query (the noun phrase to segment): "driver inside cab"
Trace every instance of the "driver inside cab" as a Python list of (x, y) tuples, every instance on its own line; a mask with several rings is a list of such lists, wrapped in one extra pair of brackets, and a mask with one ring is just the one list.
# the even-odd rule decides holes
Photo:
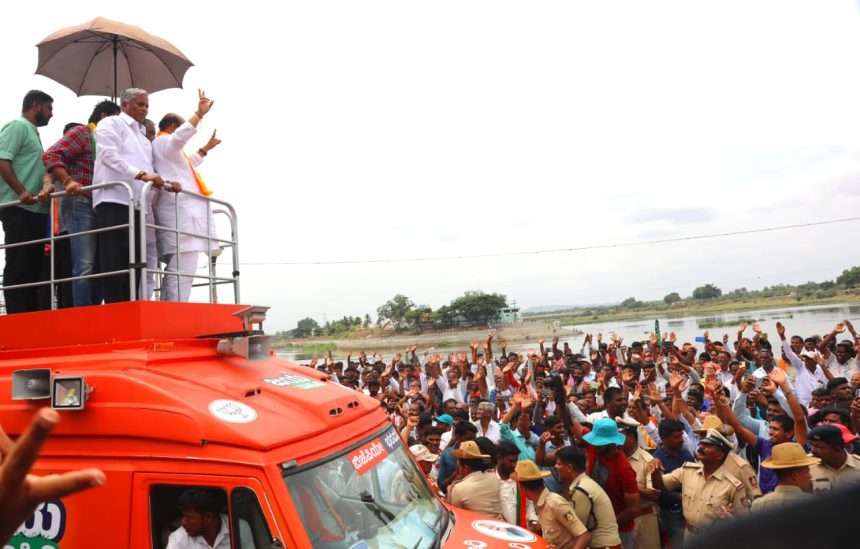
[[(226, 503), (219, 490), (209, 490), (198, 488), (193, 488), (182, 493), (178, 500), (178, 507), (182, 514), (181, 526), (170, 535), (166, 549), (230, 549), (231, 545), (228, 516), (220, 511), (226, 509)], [(241, 549), (255, 549), (250, 527), (245, 520), (239, 519), (239, 540)]]

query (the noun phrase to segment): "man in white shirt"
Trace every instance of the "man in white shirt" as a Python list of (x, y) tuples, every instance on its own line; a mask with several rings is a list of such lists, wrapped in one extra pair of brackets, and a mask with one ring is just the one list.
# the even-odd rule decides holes
[(538, 524), (538, 519), (533, 502), (527, 499), (522, 493), (516, 480), (512, 477), (518, 461), (519, 451), (516, 445), (508, 441), (502, 441), (497, 446), (497, 462), (496, 473), (499, 478), (501, 486), (500, 492), (501, 512), (503, 519), (508, 523), (535, 530)]
[(776, 327), (781, 340), (782, 350), (796, 370), (795, 392), (798, 399), (802, 405), (809, 406), (812, 391), (820, 387), (826, 387), (828, 379), (834, 377), (826, 369), (821, 367), (817, 362), (818, 354), (816, 350), (809, 350), (805, 349), (800, 353), (800, 357), (796, 354), (785, 337), (785, 327), (778, 321)]
[[(179, 182), (184, 190), (182, 194), (161, 195), (153, 206), (156, 224), (163, 227), (177, 228), (184, 232), (214, 236), (214, 228), (208, 203), (198, 196), (211, 194), (196, 169), (210, 150), (220, 143), (214, 132), (208, 143), (189, 156), (182, 150), (196, 133), (198, 124), (209, 111), (214, 102), (199, 90), (199, 99), (196, 111), (187, 121), (177, 114), (171, 113), (165, 115), (159, 123), (159, 131), (152, 144), (155, 170), (166, 180)], [(188, 301), (200, 254), (220, 249), (217, 241), (209, 241), (205, 238), (157, 230), (158, 256), (167, 264), (166, 271), (181, 272), (187, 276), (165, 275), (160, 297), (162, 301)]]
[(447, 379), (447, 383), (439, 381), (442, 379), (436, 379), (442, 393), (442, 400), (454, 399), (459, 403), (466, 403), (467, 380), (461, 378), (461, 371), (455, 366), (451, 366), (443, 376)]
[(440, 440), (440, 447), (439, 445), (440, 452), (445, 450), (449, 443), (453, 434), (453, 425), (454, 421), (452, 416), (446, 413), (434, 418), (435, 426), (443, 431)]
[[(93, 185), (120, 180), (130, 186), (134, 200), (138, 200), (145, 183), (152, 181), (157, 188), (163, 187), (164, 181), (154, 170), (151, 142), (146, 138), (144, 121), (148, 112), (148, 93), (143, 89), (129, 88), (122, 93), (120, 99), (121, 113), (117, 116), (103, 118), (98, 124), (94, 133), (97, 150), (94, 166)], [(93, 201), (97, 229), (128, 224), (129, 195), (122, 186), (93, 190)], [(99, 263), (101, 273), (129, 270), (129, 239), (127, 228), (98, 233)], [(155, 235), (154, 229), (147, 229), (147, 250), (142, 254), (139, 238), (139, 226), (148, 219), (152, 223), (151, 197), (147, 197), (147, 212), (136, 212), (135, 224), (136, 257), (131, 260), (139, 264), (145, 257), (147, 268), (154, 269), (157, 265)], [(103, 292), (105, 303), (128, 301), (140, 294), (140, 269), (136, 269), (137, 290), (132, 293), (127, 276), (119, 275), (104, 277), (103, 282)], [(152, 275), (148, 275), (143, 295), (150, 295), (152, 288)], [(172, 190), (178, 190), (182, 187), (176, 184)]]
[(492, 419), (495, 408), (494, 404), (487, 402), (480, 402), (477, 409), (478, 420), (475, 424), (478, 429), (478, 436), (490, 439), (494, 444), (498, 444), (501, 438), (500, 428), (498, 422)]
[(855, 357), (850, 356), (852, 349), (852, 345), (846, 342), (842, 342), (836, 345), (835, 352), (829, 353), (825, 361), (825, 366), (833, 373), (835, 377), (843, 377), (850, 380), (852, 374), (860, 371), (860, 365)]
[(715, 362), (719, 365), (719, 371), (716, 373), (722, 384), (724, 386), (730, 387), (732, 385), (733, 375), (731, 368), (731, 355), (726, 351), (722, 350), (717, 352), (714, 358)]
[[(231, 549), (228, 516), (219, 512), (225, 505), (221, 502), (217, 491), (197, 488), (193, 488), (181, 494), (179, 498), (178, 505), (182, 513), (181, 526), (170, 535), (166, 549)], [(248, 524), (240, 519), (239, 537), (241, 549), (254, 549), (255, 545)]]

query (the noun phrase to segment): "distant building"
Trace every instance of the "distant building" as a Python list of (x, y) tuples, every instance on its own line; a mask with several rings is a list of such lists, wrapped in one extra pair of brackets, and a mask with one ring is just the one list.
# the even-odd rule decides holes
[(501, 308), (497, 310), (497, 321), (501, 324), (513, 324), (521, 322), (520, 307), (512, 306)]

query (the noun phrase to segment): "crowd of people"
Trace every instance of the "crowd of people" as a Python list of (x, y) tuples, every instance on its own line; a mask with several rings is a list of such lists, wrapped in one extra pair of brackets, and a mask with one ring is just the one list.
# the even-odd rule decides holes
[[(188, 156), (183, 150), (214, 103), (200, 91), (196, 109), (188, 119), (174, 113), (164, 114), (157, 126), (148, 118), (148, 92), (134, 87), (121, 93), (119, 105), (109, 100), (98, 102), (86, 124), (70, 122), (57, 142), (44, 150), (37, 130), (53, 118), (53, 98), (35, 89), (24, 96), (21, 116), (0, 128), (0, 204), (14, 204), (0, 209), (0, 216), (6, 244), (3, 280), (5, 305), (8, 314), (62, 307), (81, 306), (127, 301), (143, 294), (152, 299), (155, 289), (153, 271), (167, 272), (159, 289), (161, 300), (188, 301), (200, 254), (217, 254), (218, 244), (204, 235), (215, 235), (207, 202), (199, 197), (212, 194), (196, 169), (210, 150), (221, 143), (214, 132), (204, 145)], [(139, 235), (136, 230), (136, 257), (130, 260), (128, 228), (109, 229), (129, 224), (129, 192), (121, 186), (91, 186), (122, 181), (131, 189), (137, 227), (145, 223), (165, 228), (147, 227), (146, 250), (142, 250)], [(146, 183), (153, 183), (152, 191), (146, 198), (146, 212), (139, 211), (140, 195)], [(49, 238), (52, 233), (55, 237), (52, 265), (50, 243), (20, 244)], [(74, 279), (54, 286), (54, 291), (42, 282), (50, 280), (53, 266), (53, 280)], [(137, 289), (129, 283), (129, 269), (136, 267)], [(147, 266), (145, 281), (140, 276), (142, 264)], [(179, 234), (166, 229), (179, 229)]]
[(735, 338), (710, 339), (706, 331), (699, 346), (654, 334), (647, 340), (625, 345), (621, 338), (587, 335), (579, 348), (538, 339), (539, 349), (522, 354), (507, 351), (505, 341), (496, 355), (493, 335), (462, 353), (419, 353), (415, 344), (386, 361), (381, 353), (349, 355), (345, 362), (314, 358), (308, 366), (326, 372), (331, 380), (379, 400), (435, 491), (450, 503), (538, 532), (555, 547), (680, 547), (720, 522), (807, 501), (860, 481), (860, 371), (857, 354), (860, 342), (851, 321), (845, 320), (826, 335), (786, 336), (786, 327), (777, 322), (778, 339), (770, 340), (757, 325), (740, 325)]
[[(794, 523), (774, 516), (842, 509), (860, 486), (860, 369), (857, 364), (860, 339), (850, 321), (842, 321), (825, 335), (787, 336), (785, 326), (777, 322), (778, 342), (769, 340), (757, 325), (740, 325), (735, 339), (710, 340), (706, 331), (701, 346), (678, 342), (673, 334), (624, 345), (622, 339), (586, 336), (581, 348), (559, 347), (559, 338), (524, 355), (508, 353), (504, 341), (494, 355), (492, 334), (463, 353), (419, 353), (414, 345), (387, 360), (377, 353), (337, 362), (330, 355), (307, 365), (327, 373), (332, 381), (378, 400), (411, 452), (432, 490), (451, 504), (531, 530), (557, 548), (681, 547), (710, 539), (707, 532), (737, 519), (738, 531), (752, 539), (757, 523), (738, 519), (755, 516), (763, 524), (780, 524), (780, 539), (790, 539)], [(60, 417), (54, 410), (39, 410), (28, 430), (14, 443), (0, 431), (0, 538), (5, 540), (39, 503), (103, 484), (106, 478), (100, 470), (87, 470), (40, 477), (28, 474), (41, 446)]]

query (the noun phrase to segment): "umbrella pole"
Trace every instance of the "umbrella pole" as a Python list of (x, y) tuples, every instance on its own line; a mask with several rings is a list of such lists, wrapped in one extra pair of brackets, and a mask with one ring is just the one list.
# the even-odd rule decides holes
[(117, 59), (118, 41), (118, 37), (115, 33), (112, 36), (113, 53), (114, 77), (114, 86), (113, 101), (116, 102), (117, 98)]

